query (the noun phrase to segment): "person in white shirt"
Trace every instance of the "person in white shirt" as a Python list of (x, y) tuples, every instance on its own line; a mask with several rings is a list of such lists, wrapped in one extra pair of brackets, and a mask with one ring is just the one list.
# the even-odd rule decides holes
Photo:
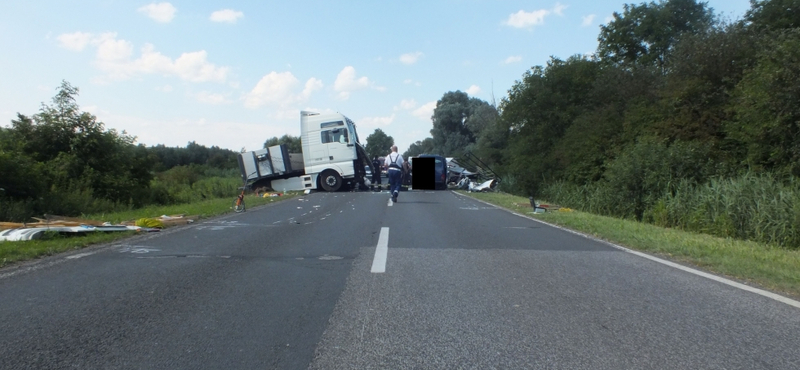
[(398, 197), (402, 179), (402, 172), (404, 161), (402, 156), (398, 153), (398, 149), (396, 145), (393, 145), (391, 149), (392, 152), (386, 156), (384, 163), (384, 167), (386, 167), (390, 186), (390, 190), (392, 197), (392, 201), (396, 202)]

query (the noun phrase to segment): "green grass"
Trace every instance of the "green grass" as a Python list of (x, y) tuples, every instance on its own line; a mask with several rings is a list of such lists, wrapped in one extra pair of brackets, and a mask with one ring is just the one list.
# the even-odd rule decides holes
[(87, 233), (84, 235), (64, 236), (54, 232), (48, 232), (39, 240), (11, 242), (7, 241), (0, 242), (0, 267), (19, 262), (56, 254), (67, 251), (81, 249), (91, 245), (105, 243), (120, 239), (126, 238), (136, 234), (135, 230), (127, 232), (99, 233)]
[(665, 228), (639, 222), (591, 214), (577, 211), (561, 212), (557, 211), (533, 215), (530, 206), (524, 207), (519, 204), (529, 204), (528, 199), (503, 193), (462, 193), (519, 213), (535, 217), (540, 220), (591, 235), (628, 248), (653, 254), (672, 260), (694, 265), (704, 270), (738, 280), (757, 285), (769, 290), (782, 293), (796, 298), (800, 297), (800, 251), (781, 248), (776, 246), (757, 242), (718, 237), (675, 229)]
[[(232, 212), (232, 206), (235, 196), (230, 197), (205, 200), (183, 204), (164, 206), (151, 206), (129, 211), (105, 214), (95, 214), (82, 216), (88, 219), (117, 223), (146, 217), (151, 218), (167, 215), (183, 214), (187, 216), (198, 216), (202, 218), (216, 216), (227, 213)], [(276, 197), (263, 198), (250, 194), (245, 197), (247, 209), (251, 209), (255, 207), (298, 196), (302, 192), (287, 192), (284, 196)]]
[[(11, 242), (0, 242), (0, 267), (23, 261), (34, 259), (67, 251), (80, 249), (91, 245), (107, 243), (126, 238), (136, 234), (132, 232), (89, 233), (74, 235), (61, 235), (57, 233), (45, 233), (45, 236), (38, 240)], [(85, 219), (116, 223), (134, 220), (141, 218), (154, 218), (164, 215), (184, 214), (188, 216), (197, 216), (202, 219), (221, 215), (232, 212), (232, 205), (235, 195), (227, 198), (210, 199), (187, 204), (153, 207), (148, 207), (140, 209), (116, 213), (98, 214), (81, 216)], [(248, 195), (245, 197), (247, 209), (251, 210), (259, 206), (297, 197), (302, 192), (288, 192), (282, 197), (261, 198), (254, 195)]]

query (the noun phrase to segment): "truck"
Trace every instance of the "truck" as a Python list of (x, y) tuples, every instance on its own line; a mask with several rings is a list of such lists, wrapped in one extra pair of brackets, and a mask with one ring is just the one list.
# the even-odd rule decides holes
[(239, 167), (245, 184), (252, 189), (269, 188), (276, 191), (287, 190), (314, 190), (321, 189), (328, 192), (334, 192), (344, 188), (366, 188), (369, 184), (366, 174), (366, 168), (371, 168), (372, 164), (358, 137), (355, 124), (352, 120), (340, 113), (323, 114), (315, 112), (301, 111), (301, 153), (289, 153), (287, 145), (283, 144), (253, 151), (239, 153), (238, 158)]

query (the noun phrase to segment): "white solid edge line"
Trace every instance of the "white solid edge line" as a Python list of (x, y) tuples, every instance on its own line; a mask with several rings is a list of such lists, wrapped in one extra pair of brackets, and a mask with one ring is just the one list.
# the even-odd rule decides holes
[(388, 206), (391, 206), (389, 207), (393, 206), (393, 201), (392, 203), (391, 199), (390, 198), (388, 202)]
[[(508, 210), (504, 208), (498, 207), (518, 216), (538, 222), (592, 240), (608, 245), (612, 247), (635, 255), (662, 264), (687, 272), (719, 282), (734, 287), (770, 298), (800, 309), (800, 302), (781, 295), (736, 282), (732, 280), (721, 277), (691, 268), (641, 252), (637, 251), (603, 240), (599, 239), (583, 233), (569, 229)], [(488, 205), (492, 204), (472, 197), (470, 198)], [(454, 191), (454, 194), (465, 197), (467, 196)]]
[(375, 253), (371, 270), (372, 273), (384, 273), (386, 268), (386, 264), (388, 252), (388, 247), (389, 227), (382, 227), (380, 233), (378, 242)]

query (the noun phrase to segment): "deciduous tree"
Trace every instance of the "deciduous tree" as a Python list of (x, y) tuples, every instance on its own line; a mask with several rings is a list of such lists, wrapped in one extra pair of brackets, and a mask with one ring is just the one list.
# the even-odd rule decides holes
[(386, 134), (382, 129), (378, 128), (365, 139), (367, 143), (365, 149), (370, 159), (387, 155), (391, 151), (390, 149), (394, 144), (394, 139)]
[(287, 149), (289, 153), (302, 153), (302, 149), (301, 140), (299, 136), (294, 136), (286, 134), (279, 138), (277, 137), (273, 137), (264, 142), (263, 148), (268, 148), (272, 146), (284, 144), (287, 145)]
[(713, 13), (706, 3), (693, 0), (661, 0), (657, 3), (625, 4), (622, 14), (615, 12), (612, 21), (602, 26), (599, 38), (598, 54), (602, 60), (614, 64), (628, 66), (636, 64), (653, 66), (664, 72), (671, 50), (683, 35), (701, 33), (710, 29), (714, 21)]

